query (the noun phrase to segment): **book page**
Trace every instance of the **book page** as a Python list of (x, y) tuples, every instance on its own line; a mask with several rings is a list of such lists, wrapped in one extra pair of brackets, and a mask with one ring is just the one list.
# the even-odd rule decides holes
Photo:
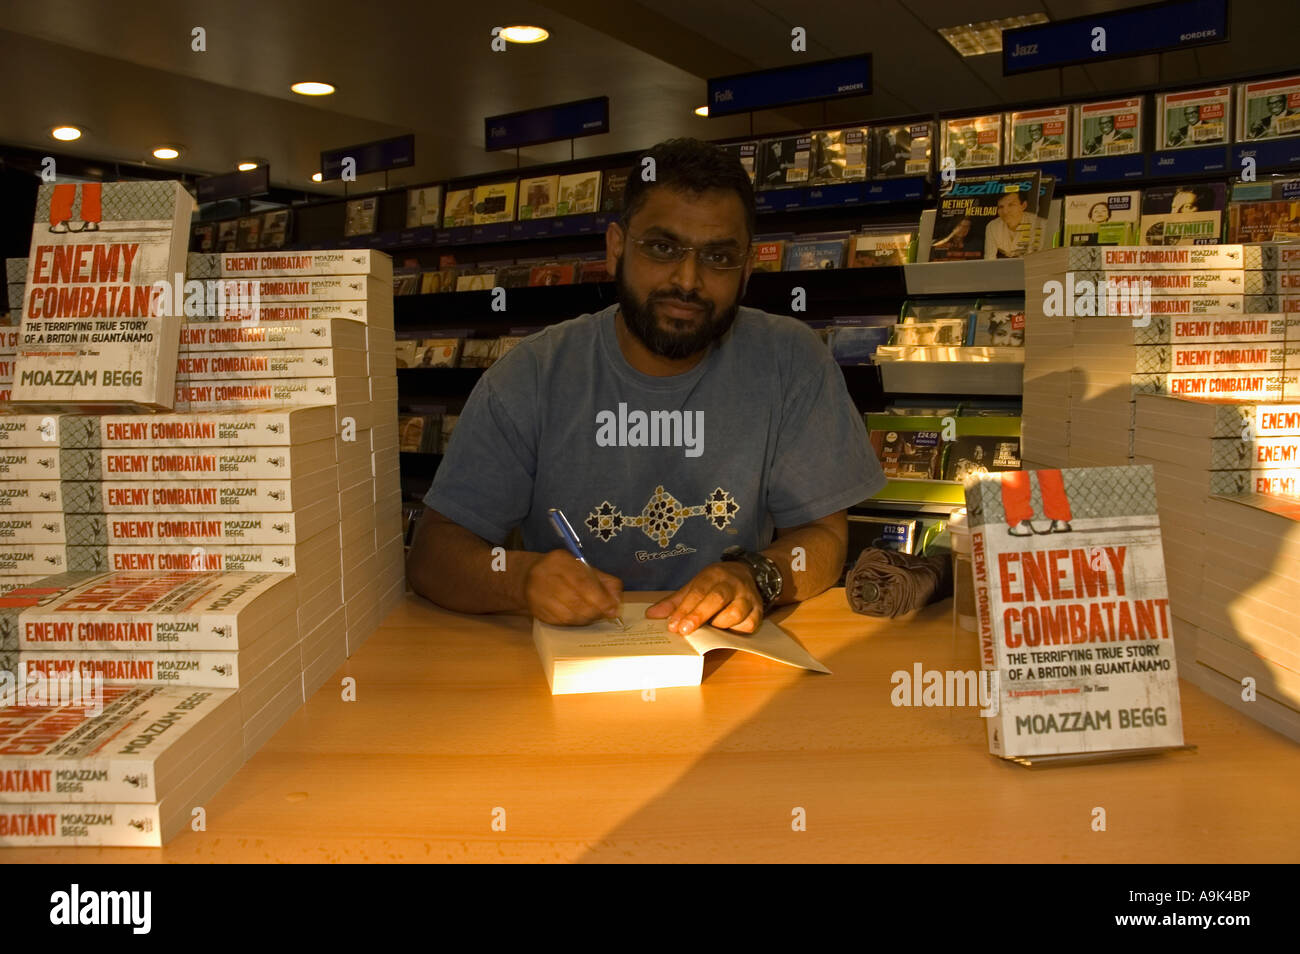
[(555, 659), (641, 656), (656, 655), (699, 655), (697, 651), (681, 635), (668, 631), (666, 620), (645, 619), (644, 612), (650, 603), (623, 603), (620, 608), (620, 614), (627, 628), (621, 628), (614, 620), (603, 620), (582, 626), (555, 626), (534, 620), (535, 632), (544, 636)]
[(829, 674), (830, 670), (811, 655), (785, 631), (770, 620), (764, 619), (753, 634), (734, 633), (707, 625), (684, 637), (701, 655), (715, 649), (727, 648), (749, 652), (791, 666)]

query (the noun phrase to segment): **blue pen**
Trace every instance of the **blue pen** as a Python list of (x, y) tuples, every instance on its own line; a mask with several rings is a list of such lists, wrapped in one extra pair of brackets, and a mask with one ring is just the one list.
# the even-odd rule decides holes
[[(548, 508), (548, 516), (552, 526), (563, 542), (565, 546), (574, 557), (591, 571), (593, 578), (597, 578), (595, 572), (581, 552), (581, 544), (576, 534), (562, 511), (556, 508)], [(615, 620), (621, 628), (625, 630), (626, 626), (620, 617), (616, 616)]]

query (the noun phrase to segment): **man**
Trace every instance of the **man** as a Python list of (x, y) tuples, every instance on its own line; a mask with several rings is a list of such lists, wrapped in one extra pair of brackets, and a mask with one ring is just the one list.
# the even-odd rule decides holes
[(1030, 223), (1025, 221), (1024, 214), (1027, 208), (1027, 202), (1019, 191), (1000, 196), (997, 205), (997, 218), (990, 220), (985, 230), (984, 259), (1022, 257), (1028, 243)]
[(1196, 132), (1195, 127), (1200, 124), (1200, 108), (1194, 105), (1185, 107), (1183, 111), (1183, 122), (1182, 126), (1172, 131), (1168, 136), (1167, 146), (1171, 148), (1194, 144)]
[(1268, 97), (1266, 103), (1268, 113), (1252, 123), (1248, 132), (1248, 139), (1268, 138), (1279, 135), (1279, 119), (1288, 115), (1287, 98), (1284, 94), (1276, 94)]
[[(656, 145), (633, 167), (620, 220), (607, 228), (607, 264), (617, 283), (618, 305), (547, 328), (520, 343), (486, 372), (470, 396), (435, 480), (406, 566), (414, 589), (446, 608), (466, 612), (524, 612), (553, 624), (582, 624), (618, 614), (623, 588), (674, 591), (646, 611), (650, 618), (667, 618), (670, 630), (686, 634), (705, 624), (752, 634), (770, 606), (805, 599), (836, 583), (846, 555), (846, 508), (877, 492), (885, 481), (839, 370), (815, 332), (801, 321), (738, 307), (752, 266), (755, 198), (747, 175), (736, 158), (697, 140), (673, 140)], [(567, 513), (595, 573), (561, 549), (548, 521), (550, 507)], [(517, 526), (524, 549), (494, 552)]]
[(1126, 131), (1116, 130), (1114, 116), (1105, 113), (1098, 118), (1098, 134), (1085, 143), (1084, 153), (1090, 155), (1109, 155), (1112, 151), (1110, 147), (1115, 144), (1132, 141), (1132, 134)]

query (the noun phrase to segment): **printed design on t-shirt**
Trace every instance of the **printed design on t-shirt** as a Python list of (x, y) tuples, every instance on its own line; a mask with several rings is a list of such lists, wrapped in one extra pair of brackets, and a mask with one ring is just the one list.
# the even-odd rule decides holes
[(711, 492), (701, 504), (689, 506), (684, 505), (659, 485), (639, 515), (629, 517), (608, 501), (604, 501), (586, 517), (586, 525), (597, 538), (607, 543), (626, 527), (640, 528), (644, 534), (665, 548), (687, 518), (702, 516), (718, 530), (723, 530), (731, 523), (739, 508), (732, 495), (720, 487)]

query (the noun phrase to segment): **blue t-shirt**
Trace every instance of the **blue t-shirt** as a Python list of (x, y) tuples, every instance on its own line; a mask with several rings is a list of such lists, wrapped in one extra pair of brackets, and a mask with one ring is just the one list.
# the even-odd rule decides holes
[(795, 527), (859, 503), (882, 488), (886, 481), (869, 443), (864, 422), (848, 395), (841, 372), (817, 334), (801, 321), (742, 307), (729, 331), (692, 370), (666, 378), (643, 374), (629, 365), (619, 348), (615, 324), (616, 304), (602, 311), (559, 323), (527, 338), (485, 372), (468, 399), (424, 503), (496, 546), (518, 525), (527, 551), (543, 552), (563, 547), (546, 517), (549, 507), (562, 509), (582, 541), (585, 557), (596, 568), (619, 577), (628, 590), (680, 588), (731, 544), (756, 551), (771, 544), (775, 527)]

